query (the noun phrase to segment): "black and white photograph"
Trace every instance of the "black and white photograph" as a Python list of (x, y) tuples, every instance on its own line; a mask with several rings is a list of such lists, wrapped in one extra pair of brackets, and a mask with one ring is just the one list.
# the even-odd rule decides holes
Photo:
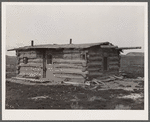
[(71, 2), (25, 2), (2, 2), (2, 8), (2, 80), (2, 111), (3, 113), (2, 118), (6, 120), (91, 120), (148, 120), (148, 2)]

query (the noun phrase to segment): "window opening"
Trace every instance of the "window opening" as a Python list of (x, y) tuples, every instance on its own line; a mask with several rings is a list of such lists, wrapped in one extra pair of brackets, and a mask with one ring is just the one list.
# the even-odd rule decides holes
[(23, 63), (26, 64), (28, 63), (28, 58), (27, 57), (23, 57)]

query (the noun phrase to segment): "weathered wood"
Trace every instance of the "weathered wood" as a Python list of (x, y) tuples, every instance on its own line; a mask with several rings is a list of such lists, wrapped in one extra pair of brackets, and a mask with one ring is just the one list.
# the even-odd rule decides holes
[(119, 69), (119, 66), (115, 65), (109, 65), (109, 69)]
[[(43, 61), (43, 59), (41, 58), (38, 58), (34, 59), (28, 59), (28, 63), (30, 61), (36, 61), (34, 62), (39, 61)], [(20, 61), (23, 61), (23, 59), (20, 59)]]
[(87, 54), (91, 57), (95, 56), (99, 56), (102, 57), (102, 55), (103, 57), (102, 52), (90, 52)]
[(61, 74), (56, 74), (53, 76), (61, 78), (65, 78), (78, 79), (86, 79), (80, 75), (73, 75)]
[(118, 57), (118, 54), (114, 53), (108, 53), (108, 56), (111, 57)]
[(60, 59), (53, 59), (53, 62), (63, 63), (74, 64), (79, 64), (86, 63), (86, 61), (84, 60), (72, 60)]
[(80, 54), (56, 54), (52, 56), (54, 57), (52, 58), (58, 59), (56, 58), (61, 59), (59, 58), (66, 59), (81, 59), (81, 58)]
[(20, 72), (19, 75), (24, 76), (34, 76), (32, 77), (38, 76), (42, 76), (42, 74), (38, 73), (32, 73), (24, 72)]
[(109, 61), (109, 65), (118, 65), (120, 63), (118, 61), (112, 62)]
[(35, 54), (22, 54), (18, 57), (21, 58), (25, 57), (30, 58), (36, 58), (38, 56)]
[(34, 67), (20, 67), (20, 71), (35, 71), (33, 72), (40, 71), (41, 73), (42, 69), (38, 67), (36, 67), (38, 68)]
[(101, 56), (95, 56), (93, 57), (89, 57), (88, 60), (93, 61), (93, 60), (100, 61), (104, 58), (100, 57)]
[[(43, 61), (43, 59), (28, 59), (28, 63), (42, 63)], [(23, 59), (20, 59), (20, 63), (23, 63)]]
[(118, 46), (105, 45), (102, 45), (99, 47), (104, 48), (118, 48)]
[(82, 51), (78, 50), (75, 50), (65, 49), (64, 48), (63, 53), (78, 53)]
[(55, 70), (55, 73), (63, 73), (76, 74), (88, 74), (88, 71), (83, 72), (81, 69), (72, 69), (68, 68), (70, 69), (65, 69)]
[(92, 67), (87, 69), (89, 70), (87, 71), (101, 71), (102, 69), (103, 68), (97, 67), (94, 68)]
[(93, 62), (89, 62), (88, 61), (87, 66), (98, 66), (102, 65), (102, 62), (95, 61)]
[(82, 66), (81, 65), (71, 64), (54, 64), (54, 66), (53, 64), (54, 68), (69, 68), (82, 69)]
[(77, 59), (81, 59), (81, 54), (72, 54), (71, 57), (71, 59), (75, 59), (73, 60)]
[(119, 49), (141, 49), (141, 47), (118, 47), (120, 48), (116, 48)]
[(21, 54), (28, 53), (36, 54), (38, 52), (36, 51), (31, 50), (27, 50), (25, 51), (20, 51), (17, 53)]
[(119, 57), (117, 56), (113, 56), (115, 57), (108, 57), (110, 61), (119, 60)]
[(96, 72), (89, 72), (89, 74), (87, 75), (92, 76), (102, 76), (103, 74), (104, 73)]
[(83, 71), (78, 72), (77, 70), (77, 72), (72, 70), (64, 70), (60, 71), (60, 70), (57, 71), (55, 70), (54, 74), (66, 74), (79, 75), (83, 75), (81, 76), (86, 77), (88, 73), (88, 71), (82, 72)]
[(19, 66), (30, 67), (43, 67), (43, 63), (31, 63), (23, 64), (25, 63), (20, 63)]

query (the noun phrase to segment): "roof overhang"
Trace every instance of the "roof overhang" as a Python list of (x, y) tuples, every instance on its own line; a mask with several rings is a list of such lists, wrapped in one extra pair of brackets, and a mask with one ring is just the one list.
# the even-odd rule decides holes
[(119, 47), (115, 49), (121, 50), (125, 50), (132, 49), (141, 49), (141, 47)]

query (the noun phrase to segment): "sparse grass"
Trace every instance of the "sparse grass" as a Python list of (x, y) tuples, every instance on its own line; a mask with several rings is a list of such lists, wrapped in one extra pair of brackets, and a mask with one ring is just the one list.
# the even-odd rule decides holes
[(130, 78), (143, 77), (144, 77), (144, 67), (140, 66), (124, 66), (120, 68), (121, 71), (127, 74), (127, 77)]
[[(19, 84), (6, 81), (6, 109), (115, 109), (117, 105), (117, 109), (118, 109), (118, 105), (122, 105), (121, 107), (124, 105), (126, 110), (128, 108), (127, 105), (129, 106), (130, 109), (144, 109), (144, 102), (138, 103), (135, 101), (131, 99), (125, 99), (117, 98), (118, 95), (127, 95), (131, 94), (131, 92), (119, 89), (113, 90), (102, 90), (98, 91), (86, 89), (81, 88), (83, 87), (78, 86), (66, 85), (68, 86), (62, 85), (53, 85), (49, 86), (35, 85), (34, 86)], [(30, 99), (38, 96), (48, 96), (48, 97), (41, 99)], [(133, 93), (139, 93), (138, 89), (137, 91), (132, 92)], [(140, 93), (142, 92), (144, 91), (140, 91)]]

